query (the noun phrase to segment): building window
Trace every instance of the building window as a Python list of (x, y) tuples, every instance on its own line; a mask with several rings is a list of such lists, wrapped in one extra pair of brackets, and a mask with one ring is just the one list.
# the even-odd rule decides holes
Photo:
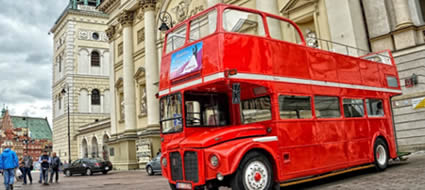
[(140, 114), (142, 115), (146, 115), (147, 113), (147, 99), (146, 88), (143, 84), (143, 86), (140, 86)]
[(91, 54), (91, 66), (98, 66), (96, 67), (100, 66), (100, 56), (98, 52), (97, 51), (93, 51)]
[(100, 105), (100, 93), (98, 89), (94, 89), (92, 92), (91, 97), (91, 104), (94, 105)]

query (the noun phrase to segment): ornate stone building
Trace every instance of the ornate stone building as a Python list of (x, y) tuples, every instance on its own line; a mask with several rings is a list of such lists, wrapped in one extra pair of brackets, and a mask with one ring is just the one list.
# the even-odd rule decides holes
[[(53, 68), (52, 102), (53, 106), (53, 137), (54, 151), (58, 153), (62, 160), (67, 161), (69, 153), (67, 146), (71, 146), (71, 159), (74, 160), (84, 156), (99, 157), (103, 154), (98, 147), (103, 147), (105, 136), (110, 137), (109, 127), (103, 128), (96, 128), (89, 130), (81, 130), (81, 126), (100, 121), (105, 121), (110, 115), (110, 91), (109, 82), (110, 68), (108, 39), (105, 30), (107, 27), (108, 16), (94, 8), (102, 2), (99, 0), (71, 0), (69, 4), (57, 20), (51, 30), (54, 41)], [(68, 118), (70, 121), (70, 135), (71, 143), (68, 145)], [(110, 124), (102, 122), (107, 126)], [(69, 108), (69, 119), (68, 116), (68, 106)]]
[(425, 0), (375, 0), (371, 1), (363, 0), (369, 34), (370, 43), (373, 51), (379, 51), (385, 49), (391, 49), (398, 68), (403, 95), (393, 98), (393, 106), (394, 118), (397, 131), (397, 136), (399, 148), (403, 151), (413, 151), (425, 148), (425, 89), (425, 41)]
[[(127, 169), (142, 167), (149, 159), (153, 157), (160, 148), (159, 127), (159, 104), (154, 94), (158, 93), (159, 67), (164, 38), (164, 34), (158, 31), (160, 24), (159, 13), (165, 11), (171, 14), (172, 20), (174, 25), (217, 3), (226, 3), (261, 10), (293, 19), (300, 26), (302, 31), (309, 41), (310, 46), (352, 55), (365, 54), (369, 49), (367, 35), (361, 3), (357, 1), (333, 0), (188, 0), (104, 0), (97, 9), (109, 15), (107, 34), (109, 38), (109, 45), (111, 65), (111, 76), (109, 86), (112, 95), (111, 102), (111, 137), (108, 143), (114, 154), (110, 154), (110, 158), (118, 168)], [(364, 52), (333, 43), (317, 40), (319, 39), (334, 41), (367, 50)]]

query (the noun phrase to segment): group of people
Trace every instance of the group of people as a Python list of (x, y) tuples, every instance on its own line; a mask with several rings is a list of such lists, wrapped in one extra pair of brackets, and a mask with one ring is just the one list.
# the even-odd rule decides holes
[[(30, 184), (32, 184), (32, 179), (31, 172), (33, 169), (33, 161), (32, 157), (25, 152), (23, 157), (19, 160), (16, 153), (8, 145), (4, 150), (0, 156), (0, 169), (3, 173), (6, 190), (13, 190), (13, 186), (17, 169), (19, 169), (19, 171), (22, 175), (17, 177), (23, 179), (23, 184), (26, 185), (28, 181), (27, 180), (27, 176)], [(42, 155), (40, 156), (38, 161), (40, 164), (40, 176), (39, 183), (44, 183), (42, 184), (48, 185), (49, 179), (48, 175), (50, 170), (50, 183), (53, 183), (53, 178), (55, 174), (55, 182), (58, 183), (59, 177), (59, 169), (62, 164), (59, 157), (58, 158), (55, 152), (52, 153), (52, 156), (49, 156), (48, 152), (44, 151)]]

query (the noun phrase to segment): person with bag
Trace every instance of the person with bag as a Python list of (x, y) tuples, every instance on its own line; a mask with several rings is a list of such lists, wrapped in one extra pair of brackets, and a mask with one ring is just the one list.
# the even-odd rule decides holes
[(15, 152), (10, 149), (12, 147), (10, 146), (6, 146), (4, 151), (3, 152), (0, 156), (0, 169), (3, 170), (4, 179), (4, 183), (6, 188), (6, 190), (13, 190), (13, 187), (15, 175), (15, 169), (18, 168), (19, 164), (18, 162), (18, 158)]
[(40, 157), (39, 162), (41, 163), (40, 165), (42, 180), (40, 180), (40, 182), (44, 181), (44, 185), (48, 185), (48, 171), (50, 166), (51, 160), (49, 156), (47, 151), (44, 151), (43, 155)]
[(23, 184), (26, 185), (27, 183), (27, 175), (30, 183), (31, 184), (32, 184), (32, 180), (31, 171), (33, 168), (33, 161), (31, 156), (29, 156), (27, 152), (24, 153), (23, 162), (23, 180), (24, 181)]
[(59, 177), (59, 168), (61, 164), (60, 158), (58, 157), (57, 156), (55, 152), (52, 153), (51, 162), (51, 168), (50, 183), (54, 182), (53, 181), (53, 176), (56, 174), (55, 182), (58, 183)]

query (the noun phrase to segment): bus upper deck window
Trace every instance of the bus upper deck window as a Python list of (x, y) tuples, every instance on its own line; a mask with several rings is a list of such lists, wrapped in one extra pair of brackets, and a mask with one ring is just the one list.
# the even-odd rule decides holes
[(215, 9), (210, 11), (206, 14), (204, 14), (195, 19), (191, 21), (190, 26), (190, 37), (189, 41), (192, 42), (198, 40), (215, 32), (216, 31), (217, 21), (217, 12)]
[(278, 19), (270, 17), (267, 17), (267, 21), (271, 38), (284, 41), (300, 44), (302, 42), (301, 39), (300, 35), (295, 27), (295, 26), (290, 23), (283, 20)]
[(261, 15), (254, 13), (247, 12), (231, 9), (226, 9), (223, 13), (223, 27), (226, 31), (239, 33), (255, 35), (260, 36), (265, 36), (264, 23), (263, 25), (262, 17)]
[(166, 53), (168, 53), (181, 47), (185, 44), (186, 34), (186, 24), (177, 28), (168, 34), (167, 36)]

